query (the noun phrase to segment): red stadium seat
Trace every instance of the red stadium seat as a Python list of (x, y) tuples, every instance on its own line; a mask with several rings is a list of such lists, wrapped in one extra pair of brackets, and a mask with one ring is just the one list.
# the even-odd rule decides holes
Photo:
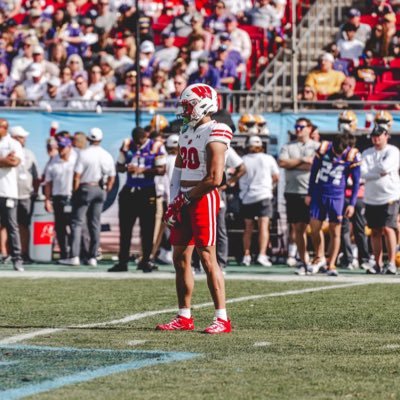
[(174, 46), (178, 47), (179, 48), (187, 44), (188, 42), (188, 38), (186, 37), (182, 37), (176, 36), (174, 42)]
[(374, 27), (378, 22), (378, 18), (377, 16), (365, 15), (361, 15), (361, 16), (360, 20), (362, 24), (363, 23), (370, 25), (372, 27)]
[(374, 93), (389, 92), (393, 92), (398, 91), (400, 85), (400, 81), (392, 80), (385, 80), (387, 81), (377, 82), (374, 88)]
[(355, 94), (359, 95), (360, 96), (365, 97), (365, 94), (369, 94), (372, 93), (372, 87), (373, 87), (372, 83), (357, 81), (356, 83), (355, 90)]
[(393, 59), (390, 63), (390, 67), (393, 68), (400, 68), (400, 58), (397, 58)]

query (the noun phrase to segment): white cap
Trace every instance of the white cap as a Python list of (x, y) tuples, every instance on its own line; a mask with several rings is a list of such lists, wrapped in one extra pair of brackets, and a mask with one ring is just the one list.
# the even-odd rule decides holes
[(43, 71), (42, 66), (38, 63), (32, 63), (29, 68), (29, 71), (32, 77), (39, 77), (42, 75)]
[(48, 84), (55, 87), (59, 87), (61, 84), (61, 82), (59, 78), (53, 76), (53, 77), (50, 78), (47, 83)]
[(253, 146), (258, 147), (262, 147), (263, 144), (262, 141), (259, 136), (250, 136), (247, 145), (248, 147)]
[(178, 147), (179, 137), (177, 134), (171, 134), (167, 139), (166, 143), (166, 147), (169, 148)]
[(11, 135), (11, 136), (16, 137), (27, 137), (29, 134), (29, 132), (25, 130), (22, 126), (13, 126), (15, 127), (10, 127), (9, 131)]
[(325, 53), (321, 56), (321, 60), (326, 61), (328, 61), (332, 63), (333, 64), (335, 60), (333, 55), (329, 53)]
[(35, 54), (44, 54), (44, 49), (39, 45), (38, 45), (34, 47), (32, 53)]
[(140, 52), (147, 53), (151, 52), (155, 52), (155, 48), (154, 43), (148, 40), (145, 40), (140, 46)]
[(94, 141), (101, 141), (103, 138), (103, 133), (101, 129), (96, 127), (95, 127), (91, 129), (89, 134), (88, 139)]

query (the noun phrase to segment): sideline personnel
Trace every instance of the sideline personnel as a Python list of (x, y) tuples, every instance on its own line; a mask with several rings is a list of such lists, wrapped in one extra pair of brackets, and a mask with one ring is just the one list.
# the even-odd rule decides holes
[(150, 261), (150, 255), (152, 250), (156, 211), (156, 192), (154, 180), (155, 175), (164, 175), (166, 171), (166, 159), (162, 142), (149, 139), (148, 134), (143, 128), (137, 127), (132, 130), (132, 140), (124, 140), (117, 162), (117, 172), (127, 172), (127, 178), (126, 183), (119, 195), (119, 213), (120, 237), (119, 262), (107, 271), (112, 272), (128, 271), (128, 266), (133, 226), (139, 217), (141, 234), (142, 258), (137, 268), (149, 273), (156, 268)]
[(8, 132), (8, 122), (4, 119), (0, 119), (0, 216), (1, 222), (6, 228), (9, 240), (10, 247), (14, 270), (19, 271), (25, 271), (22, 265), (20, 236), (17, 221), (18, 175), (18, 167), (24, 158), (22, 147), (19, 142), (12, 138)]
[(74, 193), (72, 201), (72, 237), (71, 258), (58, 261), (62, 264), (71, 265), (80, 265), (80, 260), (79, 256), (81, 248), (82, 227), (87, 217), (87, 222), (90, 236), (89, 255), (88, 265), (93, 266), (97, 266), (97, 262), (96, 258), (100, 239), (100, 219), (105, 199), (105, 192), (103, 188), (103, 181), (105, 181), (105, 188), (106, 192), (110, 191), (114, 183), (116, 173), (113, 159), (111, 155), (99, 145), (103, 138), (103, 133), (100, 128), (92, 128), (88, 137), (90, 144), (88, 148), (80, 151), (74, 171)]

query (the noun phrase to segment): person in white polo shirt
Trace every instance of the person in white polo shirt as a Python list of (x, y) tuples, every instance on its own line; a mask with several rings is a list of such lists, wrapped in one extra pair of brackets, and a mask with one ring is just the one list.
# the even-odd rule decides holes
[[(362, 153), (362, 162), (361, 169), (362, 177), (365, 181), (365, 188), (364, 201), (366, 205), (366, 215), (367, 223), (372, 231), (371, 240), (372, 248), (375, 259), (375, 266), (368, 270), (367, 273), (376, 274), (380, 273), (393, 274), (397, 273), (395, 262), (397, 218), (399, 211), (400, 187), (399, 169), (400, 167), (400, 152), (398, 148), (388, 143), (389, 137), (389, 127), (384, 125), (376, 125), (371, 134), (371, 139), (373, 146), (369, 148)], [(382, 236), (385, 237), (388, 261), (384, 267), (383, 263), (383, 255)]]
[(247, 141), (248, 154), (243, 156), (243, 160), (246, 172), (239, 180), (240, 193), (239, 196), (242, 202), (242, 212), (245, 223), (245, 230), (243, 236), (244, 257), (242, 263), (247, 266), (251, 264), (251, 242), (254, 220), (258, 218), (259, 242), (259, 253), (257, 258), (257, 262), (262, 265), (267, 267), (272, 265), (266, 254), (269, 241), (269, 223), (270, 219), (273, 215), (273, 204), (272, 204), (274, 184), (278, 182), (279, 178), (279, 168), (274, 158), (270, 155), (264, 153), (262, 141), (258, 136), (250, 136)]
[(27, 263), (31, 262), (29, 255), (29, 230), (31, 217), (32, 201), (32, 197), (37, 193), (40, 183), (39, 179), (38, 164), (34, 153), (26, 147), (26, 141), (29, 134), (22, 126), (15, 126), (10, 128), (10, 133), (13, 139), (17, 140), (22, 145), (24, 156), (23, 162), (18, 167), (18, 192), (17, 217), (20, 233), (22, 256), (24, 262)]
[(24, 271), (21, 254), (21, 245), (19, 231), (17, 221), (18, 178), (18, 166), (23, 162), (24, 156), (21, 144), (10, 136), (8, 132), (8, 121), (2, 118), (0, 120), (0, 220), (2, 225), (6, 227), (14, 269), (17, 271)]
[(100, 128), (91, 128), (88, 138), (90, 144), (88, 148), (80, 151), (78, 157), (74, 170), (74, 184), (73, 188), (74, 192), (72, 202), (72, 235), (71, 258), (64, 260), (60, 260), (59, 263), (69, 265), (80, 265), (80, 260), (79, 256), (81, 248), (82, 227), (87, 218), (90, 239), (88, 264), (91, 266), (97, 266), (97, 262), (96, 258), (100, 240), (100, 230), (101, 226), (100, 219), (103, 206), (105, 199), (105, 192), (109, 192), (112, 188), (114, 183), (116, 172), (114, 160), (110, 154), (100, 146), (103, 137), (103, 133)]

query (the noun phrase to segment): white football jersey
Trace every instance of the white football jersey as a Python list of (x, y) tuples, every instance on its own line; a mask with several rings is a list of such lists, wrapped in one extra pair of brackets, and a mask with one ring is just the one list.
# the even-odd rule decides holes
[(217, 122), (213, 120), (201, 125), (195, 129), (193, 127), (189, 127), (184, 131), (182, 131), (179, 137), (179, 144), (180, 154), (183, 162), (182, 169), (181, 180), (196, 181), (202, 180), (206, 175), (207, 158), (206, 147), (208, 143), (215, 142), (221, 142), (226, 144), (228, 150), (233, 134), (231, 129), (226, 124)]

